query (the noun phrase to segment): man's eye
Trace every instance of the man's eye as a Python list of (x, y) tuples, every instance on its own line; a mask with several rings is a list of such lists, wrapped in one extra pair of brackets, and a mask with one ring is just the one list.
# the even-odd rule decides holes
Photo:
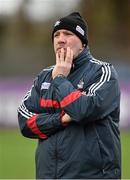
[(72, 35), (72, 33), (70, 33), (66, 32), (66, 35)]
[(54, 33), (54, 37), (57, 37), (59, 35), (55, 34)]

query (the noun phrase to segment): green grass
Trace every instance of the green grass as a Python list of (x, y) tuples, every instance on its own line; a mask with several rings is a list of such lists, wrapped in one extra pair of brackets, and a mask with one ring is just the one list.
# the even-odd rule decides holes
[[(0, 179), (34, 179), (35, 177), (35, 151), (37, 143), (37, 140), (29, 139), (25, 138), (20, 134), (19, 130), (4, 129), (0, 129)], [(129, 157), (130, 149), (130, 132), (121, 132), (122, 153), (122, 178), (125, 179), (130, 179), (130, 173), (129, 169), (130, 163), (130, 155)]]
[(0, 130), (0, 180), (1, 178), (6, 179), (27, 179), (31, 178), (31, 179), (35, 178), (35, 156), (36, 140), (34, 140), (26, 138), (23, 137), (18, 130), (7, 130), (3, 129), (5, 130)]

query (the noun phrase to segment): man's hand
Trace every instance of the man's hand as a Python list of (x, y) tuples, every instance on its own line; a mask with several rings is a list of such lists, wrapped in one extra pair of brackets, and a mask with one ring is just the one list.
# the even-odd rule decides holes
[(61, 120), (62, 123), (65, 124), (71, 122), (71, 118), (68, 114), (64, 114), (64, 115)]
[(73, 51), (69, 48), (71, 47), (67, 47), (67, 49), (61, 48), (59, 53), (58, 51), (56, 54), (56, 64), (53, 70), (52, 75), (53, 80), (57, 75), (61, 74), (65, 76), (66, 78), (70, 72), (72, 66), (73, 56)]

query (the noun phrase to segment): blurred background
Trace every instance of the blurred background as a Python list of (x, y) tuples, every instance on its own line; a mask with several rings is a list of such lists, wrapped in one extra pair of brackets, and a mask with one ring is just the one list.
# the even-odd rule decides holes
[(22, 136), (19, 131), (17, 117), (17, 109), (25, 92), (29, 90), (35, 77), (42, 69), (55, 63), (52, 41), (51, 40), (51, 34), (55, 21), (61, 17), (67, 15), (73, 11), (79, 11), (88, 24), (89, 44), (91, 52), (95, 58), (112, 63), (115, 67), (118, 73), (121, 90), (121, 111), (120, 122), (122, 151), (122, 178), (130, 179), (130, 172), (128, 168), (130, 164), (130, 157), (128, 152), (130, 152), (130, 73), (130, 19), (129, 21), (130, 13), (130, 1), (128, 0), (81, 0), (68, 0), (70, 1), (62, 0), (0, 0), (0, 179), (20, 179), (35, 178), (35, 149), (37, 144), (36, 140), (27, 139)]

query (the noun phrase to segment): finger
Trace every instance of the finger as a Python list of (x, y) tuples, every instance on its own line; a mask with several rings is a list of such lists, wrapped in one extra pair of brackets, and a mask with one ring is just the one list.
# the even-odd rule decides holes
[(73, 56), (72, 49), (71, 51), (70, 47), (67, 47), (67, 51), (65, 61), (72, 64)]
[(70, 47), (67, 47), (65, 60), (67, 62), (71, 61), (70, 60)]
[(59, 64), (60, 62), (60, 55), (58, 51), (56, 54), (56, 64)]
[(60, 61), (63, 62), (64, 62), (65, 58), (65, 52), (64, 48), (61, 48), (60, 57)]

